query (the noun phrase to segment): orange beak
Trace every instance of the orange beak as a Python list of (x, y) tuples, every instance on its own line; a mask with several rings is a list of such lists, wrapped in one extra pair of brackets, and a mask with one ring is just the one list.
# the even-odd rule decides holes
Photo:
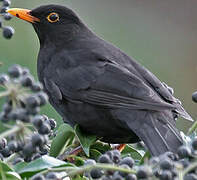
[(31, 23), (40, 22), (40, 19), (30, 15), (30, 11), (32, 10), (17, 8), (10, 8), (12, 9), (8, 9), (7, 12), (14, 16), (18, 17), (18, 18), (22, 19)]

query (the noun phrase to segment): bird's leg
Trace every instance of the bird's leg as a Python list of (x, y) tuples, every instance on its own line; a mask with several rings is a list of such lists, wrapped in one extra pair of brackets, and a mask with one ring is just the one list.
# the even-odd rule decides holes
[(78, 146), (72, 150), (68, 153), (67, 152), (62, 154), (58, 157), (59, 159), (65, 161), (66, 160), (73, 163), (74, 162), (74, 158), (69, 156), (76, 156), (83, 151), (82, 147), (80, 146)]
[(120, 151), (121, 153), (123, 151), (126, 145), (127, 144), (120, 144), (114, 147), (116, 148), (113, 149), (116, 149)]
[(70, 152), (69, 155), (77, 155), (81, 152), (83, 151), (82, 146), (81, 145), (77, 147)]

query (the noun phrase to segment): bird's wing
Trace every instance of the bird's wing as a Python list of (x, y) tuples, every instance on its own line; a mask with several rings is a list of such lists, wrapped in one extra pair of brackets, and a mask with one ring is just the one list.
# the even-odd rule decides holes
[(65, 98), (67, 99), (80, 101), (108, 108), (125, 108), (146, 110), (159, 111), (166, 109), (176, 109), (173, 105), (162, 100), (157, 93), (146, 84), (140, 78), (133, 74), (125, 68), (117, 64), (112, 63), (108, 62), (105, 62), (92, 65), (81, 65), (66, 71), (62, 68), (57, 68), (57, 75), (53, 80), (58, 87)]

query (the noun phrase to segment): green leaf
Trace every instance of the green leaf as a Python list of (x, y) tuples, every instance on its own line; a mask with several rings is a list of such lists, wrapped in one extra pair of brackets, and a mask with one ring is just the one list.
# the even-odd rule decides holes
[(76, 166), (80, 166), (84, 165), (84, 159), (79, 156), (74, 155), (70, 155), (69, 158), (72, 158), (74, 161), (74, 163)]
[(53, 140), (51, 144), (50, 150), (50, 154), (48, 155), (55, 157), (56, 157), (61, 153), (65, 146), (68, 146), (71, 141), (71, 139), (72, 141), (75, 135), (72, 127), (67, 124), (63, 123), (65, 124), (63, 124), (59, 127), (58, 132), (56, 136)]
[(135, 148), (128, 144), (128, 146), (127, 144), (121, 154), (124, 156), (124, 155), (128, 155), (129, 154), (133, 159), (137, 160), (141, 160), (145, 153), (144, 151), (135, 149)]
[(146, 160), (150, 159), (151, 155), (149, 151), (146, 151), (146, 152), (142, 158), (141, 159), (139, 163), (140, 165), (144, 164)]
[(99, 157), (100, 156), (103, 154), (96, 149), (90, 149), (90, 157), (93, 159), (97, 160)]
[(63, 166), (75, 166), (73, 165), (57, 159), (56, 158), (45, 155), (40, 158), (33, 161), (29, 163), (21, 163), (17, 166), (15, 166), (15, 168), (16, 172), (20, 174), (23, 177), (30, 177), (36, 173), (49, 168)]
[(78, 138), (83, 149), (83, 150), (88, 157), (89, 157), (90, 146), (96, 141), (96, 136), (92, 135), (90, 135), (83, 133), (82, 132), (77, 124), (75, 127), (75, 133)]
[(11, 180), (21, 180), (21, 179), (20, 175), (13, 171), (15, 170), (13, 169), (7, 164), (0, 160), (0, 177), (4, 178), (2, 179)]
[(111, 146), (105, 143), (103, 143), (99, 141), (95, 142), (95, 143), (91, 145), (91, 149), (95, 149), (101, 153), (103, 154), (104, 153), (107, 151), (111, 150)]
[(5, 175), (6, 175), (6, 179), (9, 180), (22, 180), (19, 174), (15, 172), (6, 172)]
[(1, 170), (5, 172), (10, 171), (14, 171), (14, 169), (13, 169), (7, 164), (0, 160), (0, 162)]

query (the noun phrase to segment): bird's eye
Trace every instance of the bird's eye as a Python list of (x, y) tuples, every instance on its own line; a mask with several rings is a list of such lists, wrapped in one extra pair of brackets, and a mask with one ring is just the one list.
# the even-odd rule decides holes
[(54, 13), (50, 13), (47, 17), (47, 20), (51, 23), (53, 23), (59, 21), (59, 15), (57, 13), (53, 12)]

